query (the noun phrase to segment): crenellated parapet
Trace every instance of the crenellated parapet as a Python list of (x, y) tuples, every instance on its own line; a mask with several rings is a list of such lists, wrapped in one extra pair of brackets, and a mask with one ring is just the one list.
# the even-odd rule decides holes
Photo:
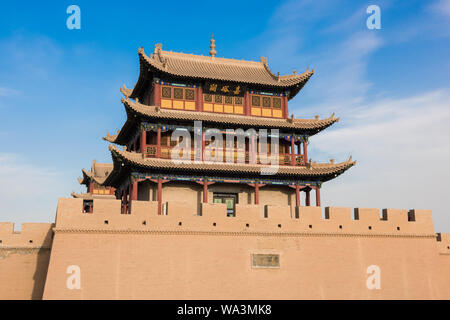
[(227, 217), (225, 204), (201, 203), (200, 214), (186, 203), (179, 201), (169, 201), (164, 204), (166, 215), (157, 215), (157, 201), (131, 201), (131, 214), (121, 214), (121, 201), (117, 200), (94, 199), (93, 213), (82, 213), (82, 199), (59, 199), (55, 232), (157, 233), (161, 232), (165, 233), (220, 234), (225, 234), (281, 236), (347, 236), (376, 237), (415, 237), (436, 238), (432, 218), (431, 210), (368, 209), (364, 208), (357, 208), (352, 211), (350, 208), (326, 207), (322, 213), (322, 207), (303, 207), (237, 204), (235, 217)]
[(450, 234), (438, 233), (437, 237), (439, 250), (439, 253), (443, 255), (450, 255)]
[(23, 223), (21, 232), (14, 231), (14, 223), (0, 223), (0, 260), (5, 258), (12, 254), (31, 254), (41, 252), (41, 250), (50, 250), (52, 243), (53, 228), (54, 224), (48, 223)]

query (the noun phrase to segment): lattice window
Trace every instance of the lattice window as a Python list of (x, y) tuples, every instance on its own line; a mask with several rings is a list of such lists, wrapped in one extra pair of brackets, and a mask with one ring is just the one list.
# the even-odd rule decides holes
[(232, 97), (230, 96), (225, 96), (225, 104), (232, 104)]
[(223, 100), (221, 95), (220, 95), (215, 95), (215, 97), (214, 102), (217, 103), (224, 103), (222, 102)]
[(268, 108), (272, 107), (271, 106), (271, 101), (269, 100), (272, 100), (268, 97), (263, 97), (263, 107)]
[(279, 108), (277, 109), (281, 108), (281, 98), (273, 98), (273, 108)]
[(164, 87), (163, 85), (162, 90), (162, 97), (165, 98), (171, 98), (171, 88), (169, 87)]
[(254, 96), (253, 94), (252, 99), (252, 106), (260, 106), (261, 102), (259, 101), (261, 100), (259, 96)]
[(185, 89), (185, 94), (186, 100), (195, 100), (195, 94), (193, 89)]
[(242, 105), (243, 103), (243, 98), (241, 97), (235, 97), (235, 105)]
[(207, 102), (212, 102), (212, 95), (210, 94), (204, 94), (204, 101)]
[(174, 88), (174, 99), (181, 99), (179, 100), (183, 99), (183, 89), (181, 88)]

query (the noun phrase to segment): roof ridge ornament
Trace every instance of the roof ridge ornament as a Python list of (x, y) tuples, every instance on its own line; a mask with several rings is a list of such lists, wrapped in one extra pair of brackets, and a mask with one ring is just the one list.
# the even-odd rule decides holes
[(210, 41), (210, 48), (211, 50), (209, 52), (210, 56), (214, 59), (214, 58), (217, 53), (215, 49), (216, 45), (215, 44), (214, 36), (213, 33)]

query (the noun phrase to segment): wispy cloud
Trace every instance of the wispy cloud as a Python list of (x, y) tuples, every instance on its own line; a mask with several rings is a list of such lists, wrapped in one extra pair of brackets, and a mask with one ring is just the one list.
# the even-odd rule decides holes
[(53, 222), (58, 196), (67, 196), (67, 194), (61, 194), (62, 190), (70, 190), (69, 186), (72, 181), (64, 174), (50, 168), (40, 167), (31, 163), (19, 155), (10, 153), (0, 153), (0, 201), (3, 205), (0, 209), (0, 221), (26, 222)]
[(445, 16), (449, 18), (450, 18), (450, 0), (437, 0), (436, 2), (432, 3), (431, 8), (435, 13)]
[(17, 90), (5, 87), (0, 87), (0, 97), (6, 97), (15, 95), (19, 93), (19, 91)]
[(326, 205), (372, 207), (387, 208), (385, 207), (428, 209), (433, 209), (437, 230), (450, 232), (450, 220), (446, 202), (448, 190), (447, 182), (450, 178), (450, 172), (447, 168), (450, 151), (447, 147), (450, 143), (450, 110), (448, 103), (450, 99), (450, 89), (444, 89), (400, 99), (385, 99), (376, 101), (368, 105), (356, 106), (346, 111), (342, 124), (312, 138), (311, 153), (322, 158), (329, 154), (339, 159), (344, 159), (351, 153), (358, 162), (357, 166), (341, 177), (325, 185), (324, 190)]

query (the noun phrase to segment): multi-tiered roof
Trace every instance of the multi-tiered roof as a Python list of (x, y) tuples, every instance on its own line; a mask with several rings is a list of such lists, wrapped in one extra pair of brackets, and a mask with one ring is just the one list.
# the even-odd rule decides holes
[[(116, 188), (116, 197), (123, 197), (123, 193), (133, 179), (143, 178), (154, 179), (179, 179), (195, 181), (231, 181), (243, 183), (254, 183), (295, 185), (320, 187), (322, 182), (335, 178), (356, 163), (351, 159), (337, 164), (332, 160), (328, 163), (322, 164), (311, 161), (307, 155), (307, 144), (309, 138), (340, 120), (333, 115), (324, 119), (298, 119), (288, 113), (288, 100), (292, 99), (304, 86), (314, 73), (314, 70), (288, 75), (275, 74), (270, 71), (266, 58), (256, 61), (248, 61), (215, 57), (214, 42), (209, 56), (188, 54), (161, 50), (163, 45), (157, 44), (153, 53), (147, 56), (143, 48), (139, 49), (140, 74), (137, 82), (131, 90), (125, 86), (120, 90), (124, 96), (122, 100), (127, 116), (126, 122), (116, 134), (108, 134), (103, 139), (114, 144), (125, 146), (123, 150), (114, 145), (109, 146), (113, 160), (113, 167), (110, 173), (102, 179), (94, 179), (98, 183)], [(283, 152), (280, 156), (280, 164), (276, 175), (269, 178), (261, 176), (261, 169), (265, 166), (260, 163), (250, 163), (247, 158), (246, 163), (227, 163), (203, 161), (186, 164), (175, 163), (170, 159), (171, 149), (170, 143), (161, 147), (161, 133), (181, 128), (193, 132), (193, 121), (202, 121), (202, 125), (207, 128), (278, 129)], [(149, 143), (147, 132), (153, 132), (158, 142)], [(212, 98), (218, 96), (217, 86), (225, 92), (224, 97)], [(185, 89), (178, 98), (171, 95), (181, 88)], [(234, 97), (229, 88), (234, 88)], [(166, 92), (162, 91), (164, 86), (168, 88)], [(221, 104), (216, 106), (218, 100)]]

